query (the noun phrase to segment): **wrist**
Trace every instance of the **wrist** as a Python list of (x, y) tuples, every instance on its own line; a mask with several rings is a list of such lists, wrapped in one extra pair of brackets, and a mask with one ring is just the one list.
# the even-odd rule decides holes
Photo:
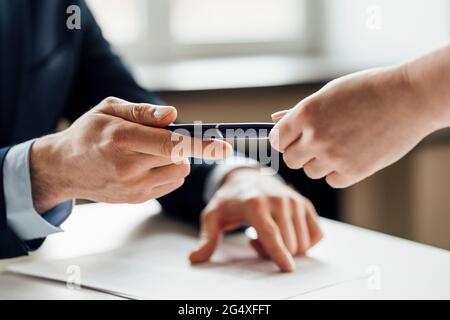
[(450, 46), (427, 55), (421, 58), (408, 63), (401, 66), (403, 72), (406, 76), (415, 95), (415, 99), (421, 104), (421, 108), (427, 112), (425, 120), (430, 124), (432, 131), (435, 131), (450, 126), (450, 95), (448, 89), (448, 84), (450, 80), (447, 70), (450, 60)]
[(261, 176), (261, 168), (257, 167), (241, 167), (243, 168), (238, 168), (233, 170), (227, 174), (224, 178), (222, 182), (222, 185), (228, 183), (242, 183), (248, 181), (252, 181), (250, 180), (256, 176), (256, 175)]
[(422, 80), (420, 79), (412, 72), (410, 64), (404, 64), (393, 69), (395, 74), (394, 76), (396, 85), (392, 86), (395, 90), (394, 95), (397, 96), (397, 105), (403, 110), (405, 118), (409, 118), (410, 120), (411, 129), (415, 129), (424, 137), (443, 127), (441, 110), (431, 103), (428, 96), (428, 92), (422, 86)]
[(30, 151), (30, 172), (32, 195), (34, 208), (38, 213), (42, 214), (64, 201), (72, 197), (68, 194), (68, 189), (61, 179), (64, 170), (62, 170), (57, 141), (57, 134), (38, 139), (33, 144)]

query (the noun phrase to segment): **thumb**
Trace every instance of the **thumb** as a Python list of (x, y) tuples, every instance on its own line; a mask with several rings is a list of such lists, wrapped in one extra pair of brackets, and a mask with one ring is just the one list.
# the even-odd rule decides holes
[(189, 258), (192, 263), (200, 263), (208, 261), (221, 241), (223, 234), (223, 230), (220, 229), (219, 215), (217, 211), (215, 212), (211, 212), (204, 216), (202, 220), (201, 230), (200, 235), (200, 244), (198, 248), (191, 253)]
[(161, 106), (149, 104), (138, 104), (132, 103), (119, 99), (108, 99), (103, 102), (103, 106), (99, 109), (103, 112), (112, 116), (118, 117), (128, 121), (148, 126), (157, 127), (165, 127), (174, 122), (177, 117), (177, 109), (171, 106)]

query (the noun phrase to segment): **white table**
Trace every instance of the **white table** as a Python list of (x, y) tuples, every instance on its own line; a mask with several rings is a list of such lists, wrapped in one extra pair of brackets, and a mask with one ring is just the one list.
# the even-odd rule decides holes
[[(322, 224), (326, 237), (313, 251), (315, 256), (335, 259), (346, 264), (366, 266), (373, 275), (367, 279), (356, 280), (317, 290), (300, 297), (304, 299), (333, 299), (426, 298), (441, 298), (450, 299), (450, 252), (366, 230), (352, 226), (323, 219)], [(140, 205), (115, 205), (97, 204), (77, 206), (71, 217), (63, 226), (65, 232), (49, 237), (41, 249), (28, 257), (10, 260), (5, 260), (0, 262), (0, 299), (118, 299), (109, 295), (85, 289), (77, 290), (70, 290), (63, 284), (46, 280), (20, 276), (1, 271), (8, 264), (25, 260), (66, 258), (106, 251), (123, 246), (145, 235), (150, 226), (149, 217), (159, 212), (160, 208), (155, 201)]]

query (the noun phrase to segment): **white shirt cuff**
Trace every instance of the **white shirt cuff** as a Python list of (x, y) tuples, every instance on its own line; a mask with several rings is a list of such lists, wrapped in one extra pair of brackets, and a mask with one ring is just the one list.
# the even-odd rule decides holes
[(41, 215), (36, 212), (33, 205), (30, 174), (29, 159), (30, 150), (34, 140), (31, 140), (18, 145), (11, 148), (6, 157), (3, 166), (4, 188), (6, 207), (7, 222), (12, 231), (23, 241), (27, 241), (37, 239), (44, 238), (51, 234), (63, 231), (62, 230), (46, 221)]
[(208, 203), (220, 187), (226, 175), (232, 171), (241, 168), (257, 168), (261, 170), (261, 174), (277, 176), (278, 179), (282, 179), (272, 168), (261, 166), (257, 161), (253, 159), (240, 156), (236, 156), (228, 158), (219, 164), (218, 163), (212, 171), (211, 171), (206, 179), (204, 193), (204, 199), (206, 203)]

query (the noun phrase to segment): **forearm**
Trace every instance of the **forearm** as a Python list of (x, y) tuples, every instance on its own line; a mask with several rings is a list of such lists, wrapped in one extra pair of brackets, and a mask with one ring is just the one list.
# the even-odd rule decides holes
[(425, 121), (430, 121), (430, 125), (435, 130), (450, 126), (450, 60), (450, 45), (447, 46), (406, 64), (402, 66), (406, 72), (408, 78), (411, 84), (412, 88), (416, 93), (416, 98), (422, 108), (426, 108), (428, 117)]

